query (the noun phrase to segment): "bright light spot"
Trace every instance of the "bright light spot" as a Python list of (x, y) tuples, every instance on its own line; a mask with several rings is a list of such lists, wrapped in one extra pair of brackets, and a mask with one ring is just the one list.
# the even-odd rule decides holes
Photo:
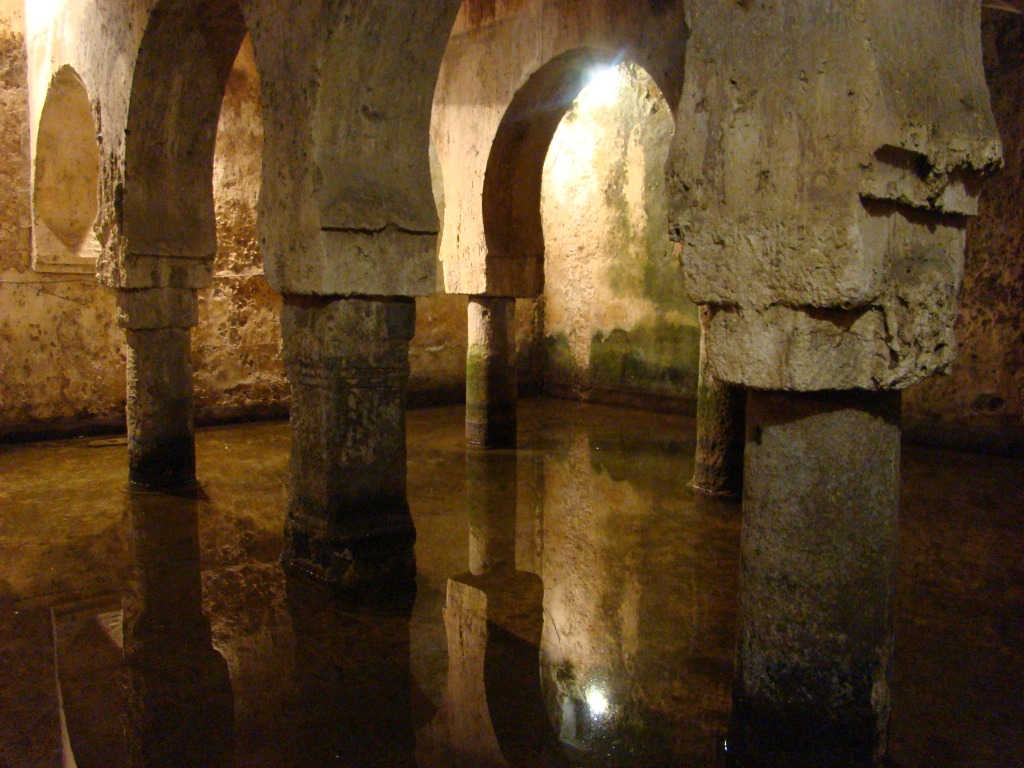
[(588, 104), (596, 106), (610, 106), (618, 100), (624, 81), (619, 66), (597, 68), (592, 71), (589, 81), (581, 95), (581, 100), (585, 100)]
[(592, 714), (596, 716), (603, 716), (609, 711), (609, 701), (605, 694), (599, 690), (592, 688), (587, 692), (587, 704)]

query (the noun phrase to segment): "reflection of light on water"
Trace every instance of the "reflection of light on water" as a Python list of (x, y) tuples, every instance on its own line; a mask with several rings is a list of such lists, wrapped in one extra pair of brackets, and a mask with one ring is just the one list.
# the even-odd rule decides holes
[(612, 707), (611, 702), (605, 690), (597, 684), (591, 684), (584, 690), (582, 698), (570, 695), (563, 700), (561, 706), (562, 712), (560, 738), (562, 742), (580, 750), (590, 750), (593, 745), (591, 741), (609, 726)]
[(610, 703), (606, 695), (600, 690), (592, 687), (587, 694), (587, 703), (592, 714), (597, 717), (601, 717), (608, 712)]

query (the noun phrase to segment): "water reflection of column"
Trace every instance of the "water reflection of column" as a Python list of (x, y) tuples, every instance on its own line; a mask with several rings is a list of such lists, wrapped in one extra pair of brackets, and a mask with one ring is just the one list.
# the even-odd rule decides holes
[(797, 755), (809, 765), (870, 766), (885, 747), (890, 697), (890, 671), (893, 642), (893, 605), (896, 570), (900, 440), (900, 394), (867, 392), (787, 393), (759, 391), (751, 394), (748, 415), (747, 463), (743, 504), (742, 569), (734, 719), (730, 744), (744, 765), (793, 766)]
[(289, 577), (287, 584), (287, 601), (295, 638), (295, 683), (300, 699), (292, 716), (298, 720), (299, 744), (305, 744), (304, 766), (387, 766), (397, 768), (413, 768), (416, 764), (412, 708), (410, 660), (410, 618), (415, 596), (402, 589), (392, 596), (381, 591), (346, 598), (303, 580)]
[(489, 573), (510, 572), (515, 570), (516, 540), (516, 519), (518, 496), (517, 456), (515, 452), (469, 450), (467, 454), (467, 499), (470, 529), (469, 546), (469, 566), (471, 574), (479, 576)]
[(132, 765), (138, 768), (194, 766), (231, 766), (233, 742), (233, 697), (226, 663), (212, 646), (209, 622), (202, 609), (198, 527), (198, 504), (195, 499), (156, 493), (132, 492), (128, 495), (132, 534), (133, 574), (124, 602), (124, 648), (129, 671), (129, 747)]
[(599, 445), (583, 433), (574, 436), (566, 456), (551, 456), (545, 473), (544, 622), (541, 650), (543, 682), (548, 710), (564, 745), (585, 761), (600, 757), (603, 765), (712, 765), (726, 730), (735, 616), (736, 544), (735, 506), (707, 500), (694, 509), (683, 478), (677, 476), (678, 455), (670, 445), (624, 433), (620, 440), (604, 439)]
[(470, 517), (470, 572), (449, 578), (444, 616), (449, 654), (447, 687), (442, 707), (432, 729), (434, 739), (444, 743), (455, 765), (476, 768), (505, 766), (560, 765), (560, 760), (545, 712), (540, 687), (538, 650), (542, 620), (542, 585), (538, 575), (516, 570), (516, 527), (519, 477), (516, 452), (474, 451), (467, 458), (467, 493)]

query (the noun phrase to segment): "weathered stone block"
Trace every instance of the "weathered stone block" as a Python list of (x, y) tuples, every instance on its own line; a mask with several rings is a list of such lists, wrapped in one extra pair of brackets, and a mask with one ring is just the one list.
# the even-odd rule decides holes
[[(687, 71), (669, 171), (670, 213), (694, 301), (715, 307), (708, 338), (714, 375), (726, 382), (770, 389), (902, 388), (948, 366), (953, 357), (952, 313), (961, 276), (964, 225), (974, 212), (980, 179), (1000, 164), (1000, 146), (983, 80), (977, 3), (967, 0), (927, 8), (876, 0), (864, 8), (844, 3), (826, 10), (818, 3), (803, 0), (778, 7), (739, 3), (693, 8)], [(776, 64), (765, 68), (769, 49)], [(737, 35), (750, 42), (736, 47)]]

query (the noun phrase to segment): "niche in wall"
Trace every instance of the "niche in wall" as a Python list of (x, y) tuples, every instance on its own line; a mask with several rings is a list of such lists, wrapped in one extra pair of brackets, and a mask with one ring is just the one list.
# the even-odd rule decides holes
[(93, 230), (98, 213), (98, 185), (100, 165), (100, 150), (91, 102), (83, 81), (71, 66), (65, 65), (58, 70), (49, 84), (37, 131), (35, 151), (32, 206), (33, 216), (33, 269), (42, 272), (94, 272), (100, 247)]

